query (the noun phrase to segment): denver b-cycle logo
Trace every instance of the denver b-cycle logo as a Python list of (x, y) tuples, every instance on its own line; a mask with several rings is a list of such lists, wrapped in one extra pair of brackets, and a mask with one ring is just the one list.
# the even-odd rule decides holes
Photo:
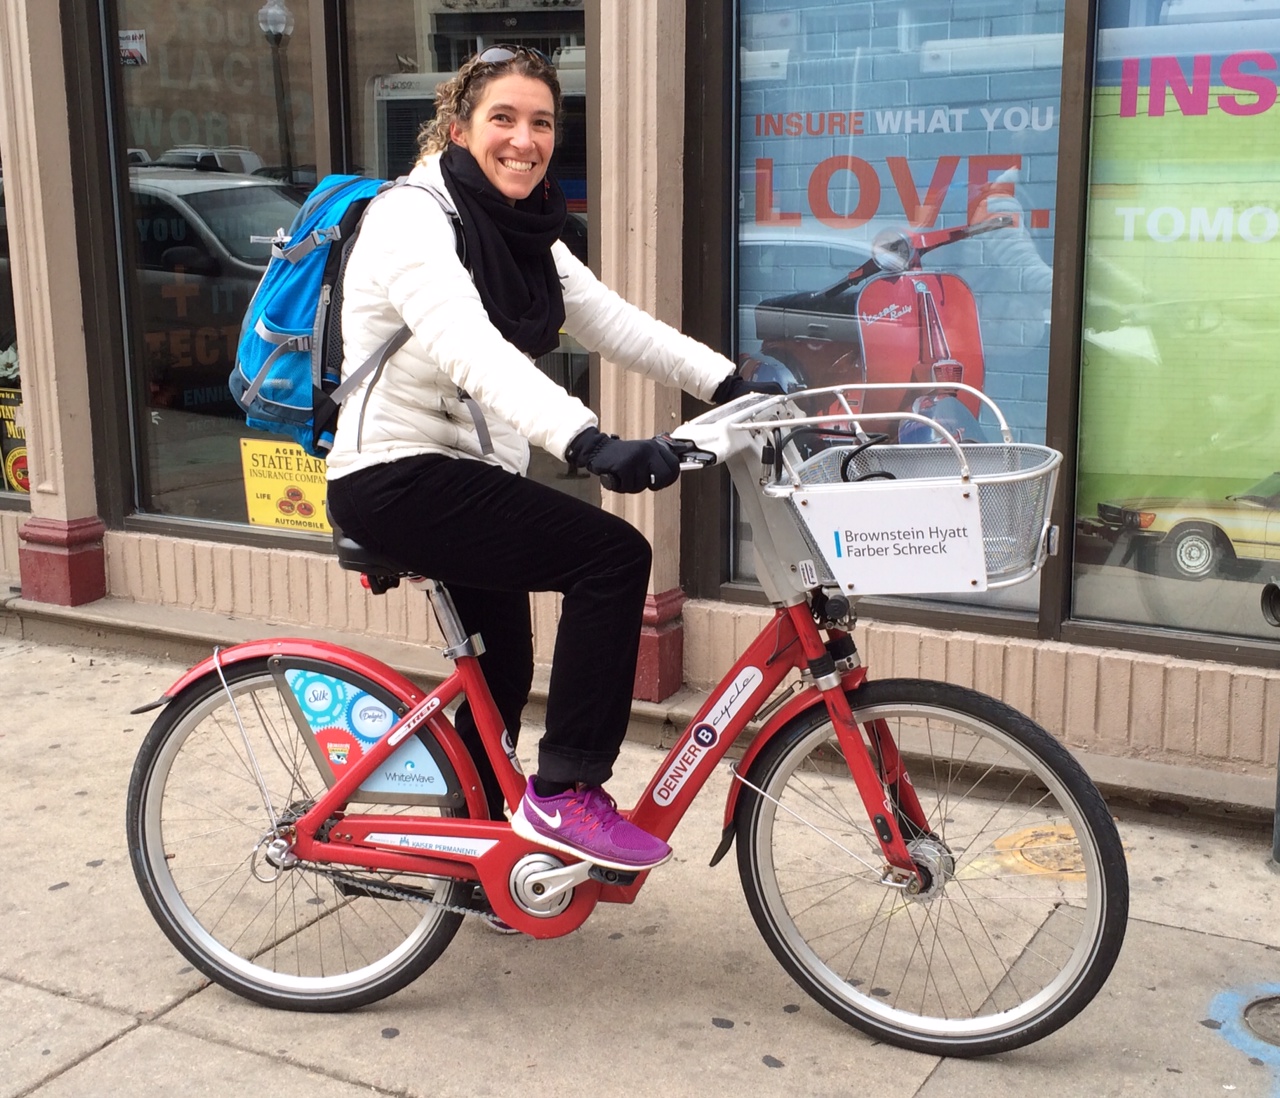
[(718, 738), (718, 733), (713, 725), (702, 723), (695, 727), (692, 734), (692, 738), (700, 747), (707, 748), (713, 746)]
[(708, 710), (709, 719), (698, 723), (692, 730), (683, 750), (671, 762), (654, 790), (653, 799), (658, 805), (669, 805), (688, 779), (715, 746), (721, 734), (732, 718), (751, 698), (763, 679), (761, 671), (754, 667), (746, 667)]

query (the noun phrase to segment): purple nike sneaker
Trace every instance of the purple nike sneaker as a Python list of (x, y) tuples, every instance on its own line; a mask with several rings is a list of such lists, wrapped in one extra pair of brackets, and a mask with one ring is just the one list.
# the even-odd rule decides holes
[(651, 869), (667, 861), (673, 852), (668, 844), (631, 823), (618, 813), (614, 799), (600, 787), (587, 787), (544, 798), (537, 796), (530, 777), (524, 796), (512, 818), (512, 829), (521, 836), (542, 846), (561, 851), (602, 866), (627, 871), (637, 871)]

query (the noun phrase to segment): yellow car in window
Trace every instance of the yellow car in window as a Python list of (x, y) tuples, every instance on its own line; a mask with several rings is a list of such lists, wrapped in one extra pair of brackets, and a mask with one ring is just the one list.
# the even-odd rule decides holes
[(1131, 539), (1124, 559), (1142, 565), (1150, 561), (1164, 574), (1188, 580), (1200, 580), (1215, 574), (1247, 575), (1265, 560), (1280, 561), (1280, 472), (1276, 472), (1244, 491), (1221, 499), (1139, 498), (1102, 502), (1097, 507), (1098, 523), (1107, 537)]

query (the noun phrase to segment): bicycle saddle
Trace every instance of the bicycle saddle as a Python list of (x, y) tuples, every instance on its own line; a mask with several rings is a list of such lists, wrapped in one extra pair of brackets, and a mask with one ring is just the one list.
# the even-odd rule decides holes
[(374, 552), (367, 549), (352, 539), (335, 530), (334, 544), (339, 564), (343, 569), (376, 575), (403, 576), (412, 574), (411, 570)]

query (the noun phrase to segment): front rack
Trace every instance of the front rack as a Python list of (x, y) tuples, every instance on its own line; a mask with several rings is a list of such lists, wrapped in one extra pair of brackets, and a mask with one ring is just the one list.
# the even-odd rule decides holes
[[(994, 413), (1003, 442), (963, 442), (939, 423), (915, 412), (859, 414), (848, 396), (875, 388), (937, 392), (936, 384), (849, 385), (807, 390), (782, 397), (749, 396), (685, 424), (676, 434), (716, 454), (728, 464), (753, 532), (762, 582), (768, 576), (784, 602), (816, 586), (837, 587), (848, 595), (971, 592), (1012, 585), (1036, 575), (1052, 549), (1051, 510), (1061, 454), (1046, 446), (1015, 442), (1003, 414), (988, 396), (962, 384), (954, 389), (974, 396)], [(939, 440), (934, 444), (899, 444), (863, 429), (893, 421), (926, 423)]]

